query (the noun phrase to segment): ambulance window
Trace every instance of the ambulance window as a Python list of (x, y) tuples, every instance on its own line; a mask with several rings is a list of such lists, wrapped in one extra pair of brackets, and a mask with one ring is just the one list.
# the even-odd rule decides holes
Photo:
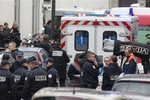
[(113, 46), (114, 40), (117, 40), (117, 33), (114, 31), (104, 31), (103, 36), (103, 45), (102, 43), (103, 47), (103, 50), (106, 52), (112, 52), (113, 50)]
[(88, 31), (83, 30), (79, 30), (75, 32), (75, 50), (78, 51), (84, 51), (88, 50), (88, 47), (89, 35)]

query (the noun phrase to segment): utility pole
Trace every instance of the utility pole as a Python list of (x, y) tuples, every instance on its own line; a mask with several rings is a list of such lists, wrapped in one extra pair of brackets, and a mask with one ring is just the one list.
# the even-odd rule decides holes
[[(52, 15), (51, 15), (51, 18), (52, 18), (52, 26), (51, 27), (52, 36), (54, 35), (54, 31), (55, 31), (55, 0), (52, 0), (52, 10), (51, 10), (52, 12), (51, 13)], [(53, 37), (52, 38), (53, 38)]]

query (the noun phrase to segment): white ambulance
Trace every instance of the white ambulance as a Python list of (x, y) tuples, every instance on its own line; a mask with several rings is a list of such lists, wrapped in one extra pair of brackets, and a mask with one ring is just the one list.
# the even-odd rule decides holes
[[(80, 53), (84, 51), (91, 51), (97, 54), (99, 58), (103, 59), (103, 58), (107, 56), (111, 56), (113, 53), (113, 47), (112, 49), (113, 42), (114, 40), (129, 41), (136, 41), (138, 25), (138, 18), (135, 16), (121, 16), (117, 17), (113, 16), (97, 17), (91, 16), (93, 17), (87, 17), (89, 16), (84, 17), (62, 17), (61, 21), (61, 28), (62, 32), (61, 41), (61, 48), (67, 51), (67, 53), (69, 56), (71, 60), (72, 63), (74, 58), (75, 54)], [(107, 41), (113, 41), (112, 42), (112, 44), (109, 42), (109, 44), (107, 44)]]

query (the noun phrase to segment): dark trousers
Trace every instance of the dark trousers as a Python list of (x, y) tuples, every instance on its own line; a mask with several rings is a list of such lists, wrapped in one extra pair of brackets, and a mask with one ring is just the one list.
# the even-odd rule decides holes
[(149, 72), (150, 74), (150, 62), (146, 63), (143, 64), (144, 70), (144, 74), (147, 74)]
[(66, 86), (65, 83), (65, 79), (59, 79), (60, 85), (60, 87), (65, 87)]

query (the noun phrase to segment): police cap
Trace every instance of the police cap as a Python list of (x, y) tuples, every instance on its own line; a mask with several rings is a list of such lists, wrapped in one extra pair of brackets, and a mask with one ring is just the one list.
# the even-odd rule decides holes
[(36, 60), (35, 56), (31, 56), (33, 57), (28, 58), (28, 63), (35, 61), (36, 61)]
[(21, 51), (14, 51), (15, 56), (23, 56), (23, 52)]
[(21, 65), (25, 63), (28, 63), (28, 60), (26, 58), (22, 58), (24, 59), (20, 60), (20, 63)]
[(0, 63), (1, 67), (2, 67), (6, 65), (7, 64), (11, 64), (6, 60), (2, 60), (1, 65)]
[(45, 61), (46, 65), (48, 62), (54, 62), (54, 60), (51, 56), (49, 59), (48, 57)]

